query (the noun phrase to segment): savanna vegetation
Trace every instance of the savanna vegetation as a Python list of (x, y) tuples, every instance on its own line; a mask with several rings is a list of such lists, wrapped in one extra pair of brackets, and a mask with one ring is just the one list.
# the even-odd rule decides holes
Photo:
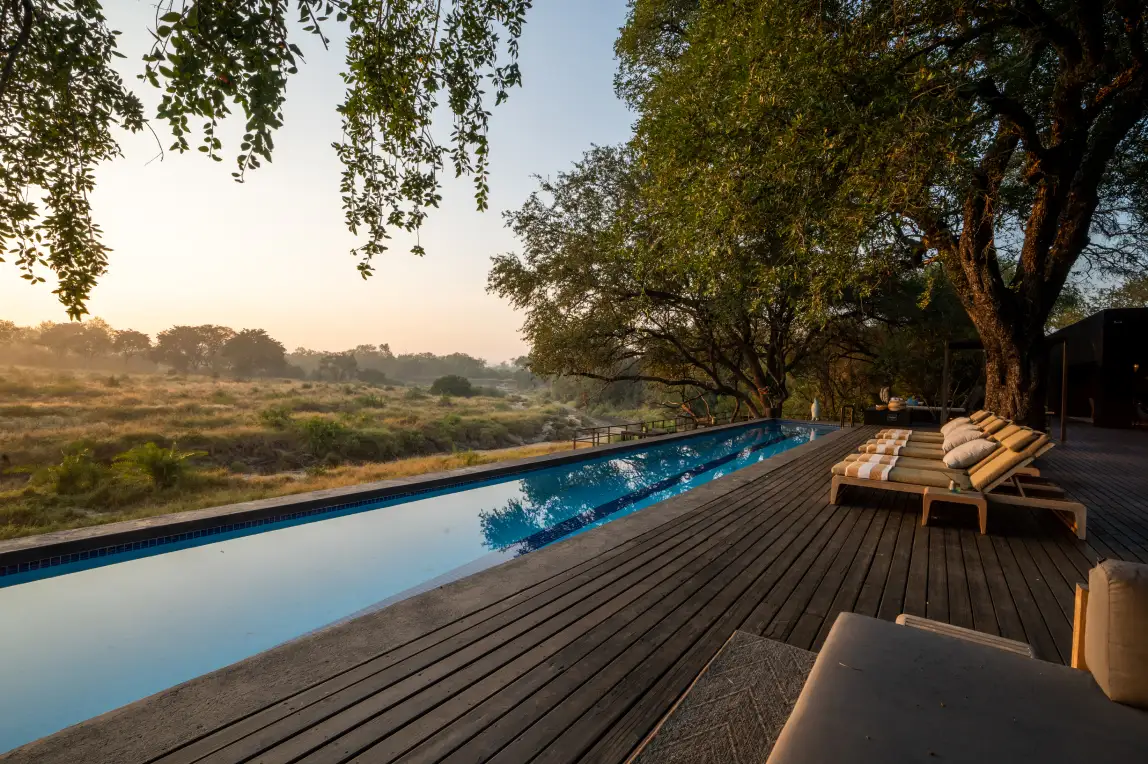
[(371, 481), (567, 449), (572, 429), (592, 421), (570, 407), (538, 396), (476, 391), (466, 398), (430, 394), (425, 388), (278, 379), (213, 379), (207, 375), (112, 373), (0, 367), (0, 538)]

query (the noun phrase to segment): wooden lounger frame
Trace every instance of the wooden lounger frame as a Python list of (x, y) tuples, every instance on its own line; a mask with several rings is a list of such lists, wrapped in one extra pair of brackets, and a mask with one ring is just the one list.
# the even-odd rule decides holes
[[(1087, 509), (1083, 504), (1065, 499), (1031, 495), (1035, 490), (1056, 493), (1063, 497), (1063, 491), (1055, 486), (1029, 486), (1029, 492), (1025, 491), (1025, 482), (1017, 478), (1021, 470), (1031, 462), (1031, 458), (1015, 469), (1010, 471), (982, 491), (962, 491), (956, 492), (936, 487), (835, 475), (832, 479), (829, 503), (837, 505), (840, 487), (846, 485), (922, 495), (922, 512), (921, 525), (927, 525), (933, 502), (946, 502), (976, 506), (978, 513), (979, 528), (982, 535), (987, 533), (987, 521), (988, 505), (1050, 510), (1070, 528), (1080, 540), (1086, 538), (1086, 525)], [(1008, 484), (1008, 493), (995, 490)]]
[(1070, 664), (1072, 668), (1088, 670), (1084, 652), (1087, 607), (1089, 594), (1088, 585), (1077, 583), (1075, 591), (1073, 631), (1073, 636), (1070, 657)]

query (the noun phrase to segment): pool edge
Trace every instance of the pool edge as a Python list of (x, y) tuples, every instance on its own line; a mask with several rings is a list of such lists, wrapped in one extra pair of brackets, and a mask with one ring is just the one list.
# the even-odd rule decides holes
[(159, 540), (181, 540), (213, 535), (243, 527), (288, 520), (368, 503), (509, 476), (515, 474), (647, 447), (652, 444), (663, 443), (770, 421), (787, 424), (834, 426), (831, 424), (778, 419), (740, 422), (591, 448), (579, 449), (402, 478), (308, 492), (100, 525), (52, 532), (0, 541), (0, 575), (62, 564), (89, 558), (83, 555), (107, 555), (156, 544)]

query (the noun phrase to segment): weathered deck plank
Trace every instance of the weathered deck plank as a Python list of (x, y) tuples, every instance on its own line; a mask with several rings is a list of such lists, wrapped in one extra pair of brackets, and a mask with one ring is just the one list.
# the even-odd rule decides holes
[[(399, 645), (381, 646), (376, 655), (228, 723), (202, 731), (183, 746), (157, 751), (146, 760), (158, 764), (218, 764), (246, 762), (524, 762), (624, 761), (735, 629), (756, 633), (808, 649), (821, 646), (838, 612), (855, 611), (891, 620), (904, 611), (1031, 643), (1043, 659), (1067, 661), (1071, 638), (1072, 590), (1099, 556), (1148, 561), (1148, 434), (1073, 429), (1068, 446), (1055, 449), (1041, 460), (1042, 471), (1090, 508), (1088, 541), (1082, 543), (1049, 515), (1016, 508), (990, 513), (989, 536), (977, 533), (975, 516), (961, 507), (941, 507), (928, 527), (919, 526), (920, 502), (904, 494), (849, 490), (838, 507), (827, 505), (830, 466), (870, 436), (875, 428), (857, 427), (808, 450), (798, 459), (541, 581), (517, 585), (511, 577), (500, 600), (479, 603), (450, 622)], [(589, 533), (610, 534), (608, 525)]]

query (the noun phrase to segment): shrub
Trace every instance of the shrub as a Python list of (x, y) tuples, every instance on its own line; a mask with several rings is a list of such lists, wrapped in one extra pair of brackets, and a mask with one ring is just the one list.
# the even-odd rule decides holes
[(309, 453), (316, 458), (326, 457), (330, 454), (340, 454), (355, 440), (353, 431), (339, 422), (318, 417), (311, 417), (298, 424), (298, 429), (304, 440), (305, 445)]
[(102, 381), (104, 385), (109, 388), (119, 388), (122, 384), (121, 380), (114, 375), (110, 375)]
[(461, 464), (463, 466), (475, 466), (483, 463), (483, 459), (481, 453), (471, 450), (455, 453), (455, 456)]
[(373, 408), (380, 409), (386, 406), (386, 399), (373, 393), (372, 394), (360, 395), (354, 399), (354, 403), (360, 408)]
[(290, 409), (284, 406), (271, 406), (261, 411), (258, 416), (261, 423), (273, 429), (286, 429), (290, 427), (293, 422)]
[(204, 451), (179, 451), (174, 443), (169, 449), (160, 448), (152, 441), (141, 446), (137, 446), (116, 456), (113, 462), (122, 475), (130, 477), (141, 477), (149, 480), (156, 488), (163, 489), (174, 486), (186, 476), (189, 468), (187, 463), (190, 459), (207, 455)]
[(65, 453), (60, 464), (43, 468), (34, 474), (33, 481), (49, 488), (52, 492), (62, 495), (71, 495), (85, 493), (93, 490), (101, 484), (107, 475), (107, 468), (95, 460), (89, 448), (83, 447)]
[(416, 386), (408, 389), (404, 394), (404, 398), (408, 400), (415, 400), (422, 399), (427, 397), (426, 393), (420, 388)]
[(475, 394), (475, 390), (468, 378), (458, 375), (452, 374), (437, 378), (432, 384), (430, 388), (430, 393), (438, 395), (450, 395), (464, 397), (469, 397)]

